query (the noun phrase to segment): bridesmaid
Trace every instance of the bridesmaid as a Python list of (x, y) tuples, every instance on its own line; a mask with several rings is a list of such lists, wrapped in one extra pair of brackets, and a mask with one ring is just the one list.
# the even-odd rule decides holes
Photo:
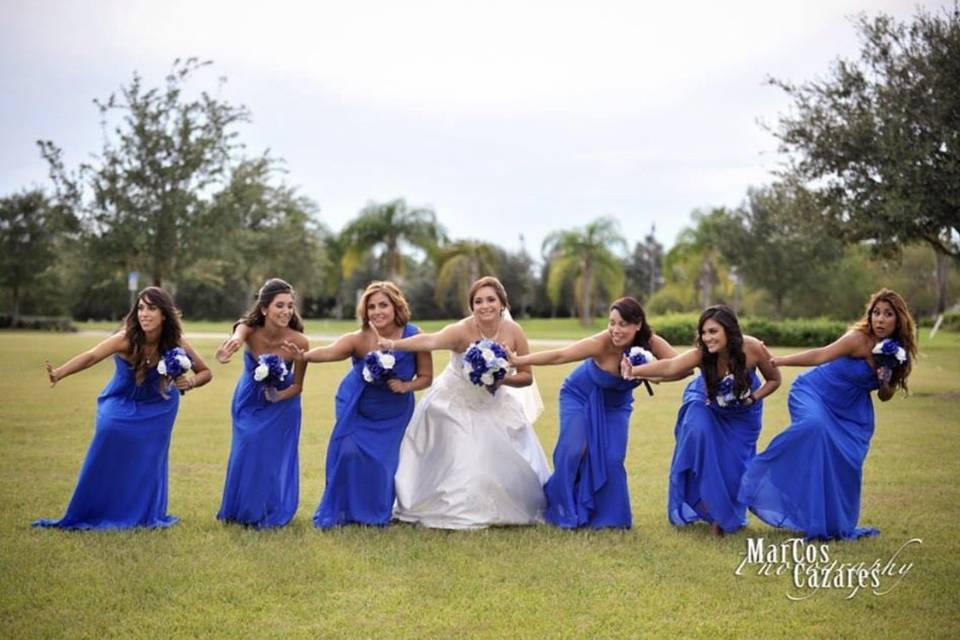
[(608, 527), (630, 528), (632, 522), (626, 472), (624, 464), (633, 399), (632, 390), (639, 384), (639, 380), (624, 380), (619, 373), (624, 352), (635, 346), (641, 347), (660, 359), (676, 357), (677, 353), (666, 340), (656, 335), (647, 323), (642, 306), (633, 297), (623, 297), (611, 304), (607, 330), (563, 348), (519, 356), (511, 352), (511, 364), (516, 366), (533, 365), (554, 365), (583, 360), (582, 364), (565, 378), (559, 394), (560, 434), (553, 456), (555, 470), (544, 487), (547, 503), (544, 519), (556, 526), (569, 529), (587, 527), (596, 529)]
[[(66, 513), (60, 520), (36, 520), (33, 525), (69, 529), (123, 529), (135, 527), (166, 528), (179, 520), (167, 512), (168, 474), (168, 450), (181, 395), (210, 381), (213, 374), (183, 336), (178, 311), (170, 294), (158, 287), (148, 287), (139, 293), (136, 304), (127, 315), (123, 329), (94, 347), (57, 368), (45, 363), (51, 387), (64, 378), (88, 368), (112, 355), (115, 367), (115, 374), (98, 398), (95, 433)], [(158, 359), (175, 347), (182, 347), (193, 361), (194, 376), (180, 376), (173, 381), (179, 392), (169, 393), (169, 381), (157, 373)]]
[[(775, 391), (780, 385), (780, 372), (771, 364), (769, 352), (759, 340), (742, 334), (736, 315), (727, 306), (717, 305), (704, 310), (698, 322), (696, 348), (671, 359), (633, 367), (624, 362), (624, 374), (637, 377), (673, 376), (698, 366), (702, 374), (689, 383), (684, 392), (675, 430), (676, 444), (671, 467), (669, 484), (668, 517), (673, 525), (685, 525), (701, 520), (710, 523), (711, 532), (718, 537), (746, 526), (746, 507), (736, 500), (741, 478), (747, 463), (756, 453), (756, 442), (761, 429), (762, 399)], [(765, 381), (761, 384), (756, 374), (758, 367)]]
[(364, 356), (378, 349), (378, 339), (398, 340), (418, 334), (419, 330), (410, 320), (409, 307), (399, 288), (391, 282), (372, 282), (364, 291), (356, 310), (361, 329), (342, 336), (330, 345), (305, 352), (292, 344), (286, 349), (299, 362), (333, 362), (352, 357), (352, 367), (342, 381), (336, 395), (336, 420), (327, 450), (325, 488), (323, 498), (313, 517), (315, 526), (324, 529), (347, 524), (385, 526), (390, 523), (395, 497), (394, 476), (397, 471), (400, 443), (415, 406), (414, 392), (427, 388), (432, 382), (432, 358), (429, 352), (396, 352), (393, 376), (384, 385), (367, 383), (363, 378)]
[(233, 335), (218, 350), (217, 359), (224, 363), (245, 343), (244, 368), (237, 383), (232, 402), (232, 440), (223, 496), (217, 519), (263, 528), (284, 526), (293, 518), (298, 507), (299, 493), (298, 447), (301, 418), (301, 393), (305, 372), (304, 364), (290, 370), (292, 363), (286, 363), (288, 374), (274, 387), (255, 379), (260, 356), (280, 354), (285, 341), (303, 349), (309, 348), (303, 332), (303, 324), (296, 310), (293, 287), (279, 278), (272, 278), (261, 287), (256, 303), (235, 327)]
[[(917, 355), (914, 322), (903, 299), (892, 290), (882, 289), (872, 295), (866, 306), (865, 316), (842, 337), (830, 345), (772, 359), (776, 366), (815, 366), (795, 379), (789, 394), (790, 426), (772, 440), (767, 449), (750, 463), (744, 476), (739, 497), (757, 516), (770, 525), (804, 532), (808, 539), (852, 539), (879, 534), (878, 529), (858, 527), (863, 464), (875, 426), (871, 391), (876, 390), (880, 401), (888, 401), (898, 387), (906, 391), (912, 361)], [(888, 338), (898, 340), (908, 358), (904, 364), (891, 370), (878, 365), (872, 353), (877, 343)]]

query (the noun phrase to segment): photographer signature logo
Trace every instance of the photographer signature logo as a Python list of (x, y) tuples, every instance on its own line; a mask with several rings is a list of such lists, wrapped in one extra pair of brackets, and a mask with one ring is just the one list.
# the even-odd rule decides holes
[(762, 538), (747, 538), (746, 552), (735, 572), (737, 576), (753, 573), (760, 576), (789, 576), (797, 593), (786, 592), (787, 599), (798, 601), (808, 599), (821, 590), (847, 591), (846, 599), (851, 599), (862, 591), (868, 591), (877, 596), (883, 596), (891, 592), (914, 567), (914, 563), (908, 561), (909, 548), (923, 543), (918, 537), (908, 540), (886, 560), (877, 559), (872, 562), (841, 562), (831, 558), (828, 544), (807, 543), (801, 538), (791, 538), (779, 543), (767, 543)]

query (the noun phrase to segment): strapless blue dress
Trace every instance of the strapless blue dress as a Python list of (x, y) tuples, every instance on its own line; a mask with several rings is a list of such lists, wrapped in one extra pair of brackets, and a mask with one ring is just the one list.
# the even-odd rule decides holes
[(136, 385), (134, 367), (118, 355), (114, 355), (115, 374), (98, 397), (95, 432), (70, 503), (64, 516), (59, 520), (42, 519), (34, 522), (34, 526), (55, 527), (67, 529), (122, 529), (136, 527), (168, 527), (179, 520), (167, 513), (168, 477), (168, 452), (180, 398), (179, 392), (175, 388), (164, 397), (160, 392), (160, 385), (166, 383), (154, 368), (148, 371), (142, 385)]
[(870, 392), (878, 387), (877, 376), (865, 359), (842, 357), (802, 373), (793, 383), (789, 396), (790, 426), (772, 440), (767, 449), (752, 461), (744, 475), (739, 497), (763, 521), (773, 526), (804, 532), (808, 539), (850, 539), (879, 534), (878, 529), (858, 527), (863, 464), (874, 429), (874, 411)]
[[(253, 374), (259, 362), (249, 351), (245, 351), (243, 368), (232, 401), (232, 440), (221, 507), (217, 516), (219, 520), (241, 523), (259, 528), (282, 527), (292, 520), (298, 507), (299, 487), (298, 447), (301, 421), (301, 394), (280, 402), (267, 402), (263, 384), (255, 381)], [(295, 373), (288, 362), (289, 373), (277, 388), (278, 392), (293, 384)]]
[[(391, 521), (395, 497), (394, 477), (398, 467), (400, 444), (414, 410), (415, 402), (414, 392), (396, 394), (384, 385), (373, 385), (365, 382), (362, 375), (364, 360), (354, 358), (352, 367), (342, 381), (336, 395), (336, 420), (327, 450), (326, 467), (326, 484), (322, 500), (313, 517), (315, 526), (324, 529), (351, 523), (384, 526)], [(416, 352), (396, 351), (395, 377), (408, 382), (416, 373)], [(414, 336), (419, 331), (414, 324), (406, 324), (402, 337)]]

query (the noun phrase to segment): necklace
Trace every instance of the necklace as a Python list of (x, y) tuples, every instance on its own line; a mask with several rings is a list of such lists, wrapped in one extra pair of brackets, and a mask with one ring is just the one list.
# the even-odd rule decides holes
[(481, 329), (479, 321), (474, 316), (474, 321), (478, 332), (481, 337), (492, 342), (496, 342), (502, 328), (502, 318), (499, 323), (496, 331), (492, 337), (486, 336)]

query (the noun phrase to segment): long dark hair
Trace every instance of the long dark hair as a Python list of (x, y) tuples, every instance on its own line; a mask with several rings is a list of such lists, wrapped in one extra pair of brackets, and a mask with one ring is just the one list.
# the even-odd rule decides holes
[[(285, 293), (295, 296), (294, 288), (285, 281), (279, 278), (271, 278), (265, 282), (258, 292), (256, 302), (239, 322), (252, 327), (264, 327), (265, 319), (262, 309), (269, 306), (275, 297), (280, 294)], [(302, 333), (304, 329), (303, 323), (295, 308), (288, 326), (292, 329)]]
[(895, 312), (897, 319), (894, 331), (890, 337), (897, 339), (909, 355), (907, 362), (903, 366), (893, 369), (889, 386), (895, 388), (899, 387), (908, 392), (907, 379), (911, 373), (913, 361), (917, 358), (918, 352), (915, 337), (915, 322), (904, 299), (896, 292), (887, 288), (883, 288), (872, 294), (866, 305), (863, 317), (850, 328), (876, 338), (871, 321), (874, 308), (880, 301), (887, 302)]
[(146, 336), (138, 320), (138, 306), (141, 301), (157, 307), (162, 313), (163, 319), (160, 335), (157, 346), (157, 356), (161, 357), (166, 352), (180, 345), (182, 330), (180, 319), (180, 312), (170, 294), (162, 288), (151, 286), (140, 291), (134, 304), (125, 318), (123, 331), (130, 345), (128, 358), (135, 370), (135, 380), (138, 385), (143, 383), (148, 369), (147, 356), (145, 352)]
[(743, 335), (736, 314), (726, 305), (716, 305), (708, 308), (701, 314), (698, 322), (696, 344), (701, 353), (701, 371), (704, 378), (708, 398), (712, 399), (717, 395), (722, 372), (718, 371), (718, 354), (711, 354), (703, 343), (702, 336), (705, 322), (712, 319), (723, 327), (727, 339), (728, 366), (734, 379), (734, 393), (738, 398), (750, 391), (751, 385), (750, 377), (746, 365), (746, 357), (743, 347)]
[(610, 306), (610, 310), (617, 310), (624, 321), (634, 324), (639, 324), (640, 328), (635, 335), (633, 342), (631, 346), (639, 346), (648, 350), (650, 349), (650, 342), (654, 333), (652, 328), (647, 322), (645, 312), (641, 304), (634, 297), (623, 297), (614, 301)]

